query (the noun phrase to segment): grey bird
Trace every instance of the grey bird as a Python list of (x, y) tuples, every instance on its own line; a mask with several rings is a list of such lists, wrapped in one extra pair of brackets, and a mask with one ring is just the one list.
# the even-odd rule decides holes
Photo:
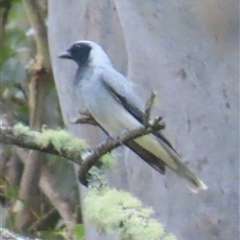
[[(78, 67), (75, 78), (74, 85), (81, 97), (85, 113), (90, 114), (106, 133), (107, 132), (110, 136), (116, 136), (125, 131), (135, 129), (143, 125), (143, 114), (145, 110), (145, 105), (137, 94), (131, 81), (114, 69), (108, 56), (100, 46), (92, 41), (83, 40), (75, 43), (58, 57), (62, 58), (71, 59), (77, 63)], [(187, 187), (191, 190), (195, 192), (201, 189), (207, 189), (207, 186), (198, 178), (181, 162), (180, 158), (169, 142), (161, 132), (155, 132), (150, 134), (140, 137), (129, 142), (126, 145), (157, 171), (164, 174), (166, 166), (184, 180)]]

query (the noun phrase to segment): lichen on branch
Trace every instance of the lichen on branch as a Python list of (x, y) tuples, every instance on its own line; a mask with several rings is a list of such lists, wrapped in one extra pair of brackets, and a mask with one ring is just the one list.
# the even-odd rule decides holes
[(166, 234), (163, 225), (150, 216), (154, 213), (153, 212), (152, 208), (147, 208), (142, 206), (142, 202), (131, 195), (130, 193), (114, 189), (104, 188), (90, 188), (89, 192), (85, 200), (86, 213), (87, 217), (91, 219), (95, 223), (97, 227), (100, 232), (119, 236), (121, 240), (130, 240), (128, 239), (137, 240), (178, 240), (173, 234)]
[[(79, 177), (88, 182), (89, 192), (85, 200), (87, 215), (97, 226), (100, 231), (105, 232), (119, 236), (123, 240), (133, 239), (140, 240), (177, 240), (174, 235), (165, 233), (163, 226), (151, 217), (153, 209), (143, 207), (141, 201), (135, 198), (129, 193), (109, 188), (107, 182), (106, 177), (103, 170), (103, 166), (111, 166), (113, 157), (109, 152), (120, 145), (130, 140), (149, 133), (157, 128), (159, 130), (164, 127), (158, 122), (162, 119), (158, 118), (154, 124), (130, 131), (114, 139), (109, 139), (91, 151), (84, 140), (72, 136), (66, 131), (61, 129), (54, 130), (43, 128), (41, 133), (32, 131), (27, 127), (21, 124), (17, 124), (13, 128), (1, 126), (0, 129), (1, 142), (15, 145), (31, 149), (42, 151), (64, 157), (69, 159), (81, 166), (81, 168), (85, 167), (84, 175)], [(100, 158), (102, 163), (101, 167), (93, 166)]]

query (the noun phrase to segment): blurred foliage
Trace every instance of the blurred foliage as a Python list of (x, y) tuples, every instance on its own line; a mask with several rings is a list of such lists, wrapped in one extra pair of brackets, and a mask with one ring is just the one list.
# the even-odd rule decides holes
[[(7, 1), (11, 3), (11, 7), (8, 12), (6, 24), (4, 28), (3, 44), (2, 42), (3, 49), (1, 49), (0, 68), (0, 73), (1, 87), (0, 92), (1, 96), (1, 100), (5, 102), (18, 118), (20, 120), (26, 122), (28, 121), (28, 113), (27, 90), (27, 67), (29, 63), (33, 58), (31, 43), (31, 39), (27, 38), (26, 34), (30, 27), (21, 1)], [(1, 1), (1, 6), (6, 6), (5, 1)]]
[(10, 3), (8, 2), (17, 3), (21, 2), (21, 0), (20, 0), (0, 0), (0, 7), (4, 7)]
[[(28, 86), (31, 78), (32, 70), (35, 60), (36, 49), (34, 36), (34, 32), (29, 23), (23, 4), (21, 0), (0, 0), (0, 22), (1, 26), (0, 41), (0, 97), (1, 95), (0, 104), (0, 121), (12, 125), (18, 121), (28, 124), (30, 111), (29, 109)], [(17, 231), (14, 227), (14, 206), (18, 197), (19, 185), (26, 155), (19, 157), (17, 151), (7, 146), (0, 145), (0, 152), (2, 153), (0, 159), (0, 203), (9, 214), (2, 218), (2, 225), (7, 227), (13, 231)], [(55, 207), (54, 203), (43, 193), (44, 197), (39, 202), (39, 212), (34, 214), (36, 218), (40, 223), (53, 207), (54, 212), (43, 226), (31, 231), (31, 237), (38, 237), (42, 239), (60, 240), (65, 239), (69, 239), (69, 232), (73, 240), (83, 240), (84, 232), (84, 226), (81, 224), (77, 224), (74, 229), (70, 230), (67, 228), (65, 223)], [(71, 200), (70, 196), (75, 199), (78, 198), (77, 185), (76, 178), (73, 167), (66, 160), (62, 160), (62, 165), (57, 161), (50, 161), (44, 166), (50, 171), (52, 183), (54, 182), (54, 194), (58, 195), (63, 200), (70, 201), (69, 205), (73, 204), (75, 200)], [(62, 122), (56, 89), (45, 89), (49, 92), (47, 100), (50, 103), (46, 106), (49, 119), (46, 121), (50, 127), (62, 126)], [(39, 1), (41, 10), (44, 16), (47, 16), (47, 0)], [(79, 207), (74, 207), (77, 209), (74, 213), (79, 220)], [(20, 165), (16, 164), (17, 157)], [(14, 182), (12, 178), (15, 178)]]
[[(44, 239), (59, 240), (68, 239), (68, 232), (67, 228), (63, 227), (57, 227), (53, 230), (45, 231), (38, 232), (37, 237), (42, 238), (40, 239)], [(74, 229), (73, 236), (72, 235), (72, 240), (85, 240), (85, 232), (84, 225), (82, 224), (77, 224)]]
[(19, 54), (24, 48), (26, 52), (29, 51), (28, 45), (28, 41), (26, 37), (26, 33), (30, 27), (30, 26), (26, 17), (25, 11), (21, 2), (22, 1), (14, 1), (8, 0), (8, 2), (13, 3), (10, 8), (8, 13), (6, 26), (2, 26), (4, 27), (4, 38), (3, 49), (1, 49), (1, 52), (0, 67), (11, 57), (15, 57), (16, 59), (17, 57), (20, 62), (23, 58), (19, 58)]
[(84, 225), (82, 224), (77, 224), (75, 227), (75, 232), (74, 237), (75, 235), (74, 240), (84, 240), (85, 232)]
[[(4, 62), (4, 63), (1, 69), (1, 72), (2, 84), (6, 84), (8, 88), (12, 86), (9, 86), (13, 83), (19, 83), (24, 80), (26, 79), (26, 73), (23, 64), (17, 58), (11, 57)], [(11, 71), (8, 70), (12, 69), (11, 70)]]

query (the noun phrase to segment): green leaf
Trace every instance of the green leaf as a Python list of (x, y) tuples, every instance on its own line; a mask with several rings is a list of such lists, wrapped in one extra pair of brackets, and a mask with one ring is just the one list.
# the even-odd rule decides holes
[(85, 231), (84, 226), (83, 224), (77, 224), (75, 227), (75, 235), (74, 239), (78, 240), (82, 239), (85, 235)]

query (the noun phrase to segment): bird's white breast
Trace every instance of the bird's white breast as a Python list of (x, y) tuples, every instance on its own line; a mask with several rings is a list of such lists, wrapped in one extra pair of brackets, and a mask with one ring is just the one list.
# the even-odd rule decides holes
[(102, 82), (101, 77), (101, 70), (95, 70), (89, 78), (84, 80), (84, 82), (81, 87), (81, 93), (84, 105), (88, 110), (97, 122), (107, 131), (111, 134), (115, 135), (119, 134), (125, 130), (134, 129), (140, 126), (140, 124), (121, 104), (109, 91)]

